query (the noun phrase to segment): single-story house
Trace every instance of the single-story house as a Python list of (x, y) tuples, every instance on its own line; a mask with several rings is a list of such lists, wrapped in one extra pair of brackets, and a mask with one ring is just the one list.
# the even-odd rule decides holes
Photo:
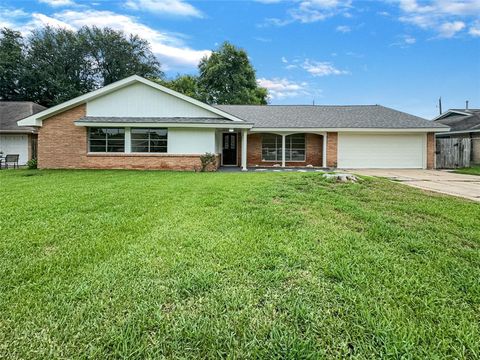
[(450, 109), (434, 119), (435, 123), (443, 124), (449, 126), (450, 130), (447, 132), (440, 132), (436, 134), (437, 138), (468, 138), (471, 142), (471, 163), (476, 164), (480, 164), (480, 109)]
[(249, 167), (282, 166), (302, 166), (352, 168), (433, 168), (435, 163), (435, 132), (447, 130), (447, 126), (378, 105), (356, 106), (211, 106), (140, 77), (132, 76), (28, 117), (18, 122), (19, 126), (34, 126), (39, 128), (38, 163), (39, 168), (161, 169), (192, 170), (200, 168), (200, 156), (207, 152), (217, 154), (218, 166), (240, 166), (244, 171)]
[(16, 121), (39, 112), (47, 108), (33, 102), (25, 101), (0, 101), (0, 150), (4, 155), (11, 154), (19, 154), (19, 165), (24, 165), (29, 160), (36, 157), (37, 129), (33, 127), (18, 126)]

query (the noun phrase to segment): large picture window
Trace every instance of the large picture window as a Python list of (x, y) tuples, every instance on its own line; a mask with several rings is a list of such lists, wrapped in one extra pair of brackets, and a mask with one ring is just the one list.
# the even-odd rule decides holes
[(123, 128), (89, 128), (89, 152), (125, 152), (125, 132)]
[(167, 141), (168, 133), (167, 129), (160, 129), (154, 128), (150, 129), (140, 128), (131, 128), (131, 152), (154, 152), (167, 153)]
[[(273, 134), (264, 134), (262, 138), (262, 161), (282, 161), (282, 136)], [(285, 161), (305, 161), (305, 134), (294, 134), (286, 136), (285, 143)]]

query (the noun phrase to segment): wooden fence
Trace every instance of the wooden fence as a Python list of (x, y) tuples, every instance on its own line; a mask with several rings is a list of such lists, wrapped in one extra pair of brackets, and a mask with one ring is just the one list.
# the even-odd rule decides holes
[(440, 169), (443, 168), (457, 168), (468, 167), (470, 166), (471, 148), (471, 138), (440, 138), (436, 140), (436, 167)]

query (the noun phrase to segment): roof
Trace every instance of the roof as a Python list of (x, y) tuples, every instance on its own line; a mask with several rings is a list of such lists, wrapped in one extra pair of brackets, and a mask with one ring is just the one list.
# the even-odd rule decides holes
[(110, 117), (86, 116), (75, 121), (75, 124), (79, 126), (92, 126), (93, 123), (98, 126), (101, 124), (106, 126), (111, 125), (135, 126), (135, 124), (143, 125), (147, 124), (151, 126), (154, 126), (158, 124), (167, 125), (182, 125), (195, 127), (197, 126), (204, 127), (210, 125), (226, 125), (226, 127), (243, 128), (251, 128), (253, 124), (242, 121), (240, 122), (234, 122), (230, 120), (222, 118), (200, 117)]
[(450, 109), (435, 120), (435, 123), (438, 123), (446, 125), (450, 127), (450, 132), (473, 132), (480, 131), (480, 109)]
[(329, 128), (346, 129), (353, 128), (376, 129), (417, 129), (446, 128), (444, 125), (389, 108), (378, 105), (359, 105), (337, 106), (315, 105), (218, 105), (219, 109), (250, 122), (254, 123), (254, 128)]
[(46, 108), (40, 105), (33, 102), (25, 101), (0, 101), (0, 133), (5, 133), (9, 132), (16, 133), (31, 133), (36, 132), (36, 128), (32, 127), (20, 127), (17, 125), (17, 121), (46, 109)]
[(55, 106), (21, 120), (18, 124), (20, 126), (42, 126), (43, 120), (44, 120), (52, 116), (99, 97), (106, 95), (124, 87), (128, 86), (135, 83), (141, 83), (178, 98), (209, 111), (226, 119), (233, 121), (243, 122), (243, 120), (236, 117), (219, 109), (187, 96), (151, 81), (137, 75), (133, 75), (131, 76), (108, 85)]

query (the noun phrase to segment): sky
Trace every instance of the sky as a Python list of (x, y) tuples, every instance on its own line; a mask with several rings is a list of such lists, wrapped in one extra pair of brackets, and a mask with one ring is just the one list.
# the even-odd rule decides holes
[(246, 50), (256, 71), (259, 84), (269, 89), (270, 104), (380, 104), (430, 119), (439, 114), (438, 97), (442, 97), (443, 110), (450, 108), (464, 108), (467, 99), (471, 108), (480, 108), (480, 0), (386, 0), (366, 1), (344, 0), (255, 0), (248, 1), (124, 0), (85, 1), (81, 0), (0, 0), (0, 26), (16, 29), (27, 35), (32, 30), (46, 24), (74, 29), (87, 25), (108, 27), (139, 35), (149, 41), (168, 78), (185, 73), (196, 74), (198, 61), (226, 40)]

